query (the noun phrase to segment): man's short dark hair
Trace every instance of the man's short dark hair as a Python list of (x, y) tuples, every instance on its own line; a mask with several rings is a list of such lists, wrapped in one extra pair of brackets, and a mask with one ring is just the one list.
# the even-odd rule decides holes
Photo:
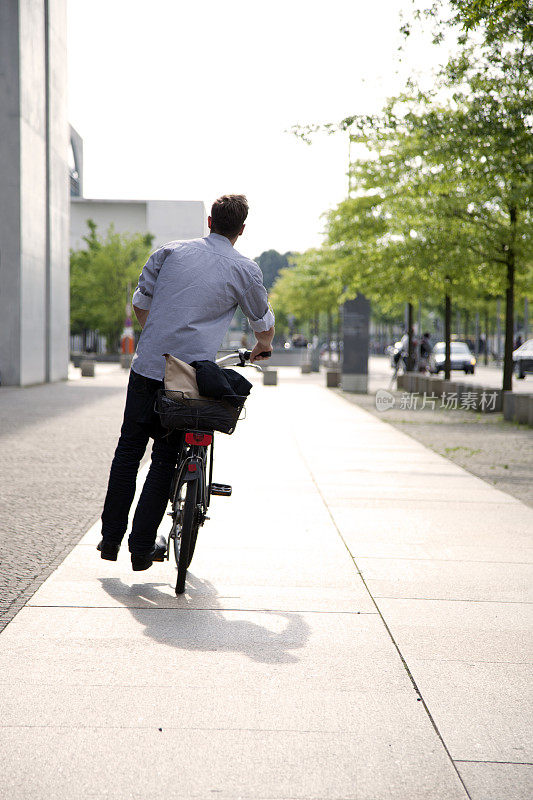
[(223, 195), (214, 202), (211, 209), (211, 231), (228, 237), (232, 237), (239, 234), (248, 214), (248, 203), (245, 195)]

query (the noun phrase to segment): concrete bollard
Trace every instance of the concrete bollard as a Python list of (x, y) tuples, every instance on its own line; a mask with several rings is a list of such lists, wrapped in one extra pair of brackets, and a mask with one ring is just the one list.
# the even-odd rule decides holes
[(415, 388), (415, 383), (413, 379), (415, 377), (412, 372), (408, 372), (404, 374), (405, 386), (405, 390), (411, 393), (417, 390)]
[(451, 380), (447, 380), (443, 379), (442, 381), (441, 379), (441, 397), (443, 393), (444, 394), (449, 395), (447, 394), (451, 393), (455, 391), (455, 389), (451, 387), (455, 385)]
[(514, 421), (523, 424), (528, 424), (529, 420), (529, 408), (530, 394), (525, 394), (515, 393), (514, 398), (513, 417)]
[(133, 360), (133, 355), (131, 354), (121, 354), (120, 357), (120, 363), (122, 368), (128, 370), (131, 368), (132, 358)]
[(304, 374), (310, 374), (311, 372), (311, 364), (307, 362), (301, 365), (301, 373)]
[(435, 394), (439, 399), (442, 395), (443, 389), (442, 387), (443, 381), (439, 378), (432, 377), (432, 378), (426, 378), (427, 386), (426, 390), (428, 394)]
[(493, 387), (481, 386), (479, 388), (479, 410), (484, 413), (502, 412), (502, 390)]
[(496, 399), (493, 410), (495, 412), (501, 412), (503, 407), (503, 393), (501, 389), (486, 388), (486, 393), (491, 393), (491, 392), (496, 394)]
[(311, 372), (320, 372), (320, 356), (319, 349), (316, 347), (311, 349), (311, 356), (310, 360)]
[(341, 376), (340, 370), (335, 369), (333, 370), (328, 370), (326, 373), (326, 384), (327, 388), (336, 388), (340, 386), (340, 374)]
[(422, 394), (425, 390), (425, 381), (424, 376), (418, 373), (413, 373), (411, 378), (412, 384), (412, 392), (418, 392)]
[(277, 385), (278, 380), (277, 379), (278, 375), (277, 370), (273, 369), (264, 369), (263, 374), (263, 385), (270, 386)]
[(503, 391), (503, 410), (504, 420), (512, 421), (514, 417), (514, 399), (516, 395), (511, 391)]
[(406, 384), (406, 377), (405, 373), (397, 376), (397, 387), (398, 391), (407, 391)]
[(89, 360), (85, 359), (80, 362), (81, 372), (81, 377), (94, 377), (95, 373), (95, 364), (94, 360)]

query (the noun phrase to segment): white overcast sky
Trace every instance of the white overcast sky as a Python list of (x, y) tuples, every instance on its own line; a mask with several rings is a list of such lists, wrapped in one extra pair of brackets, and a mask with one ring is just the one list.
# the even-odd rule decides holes
[(233, 192), (246, 194), (251, 205), (246, 231), (236, 247), (253, 258), (268, 249), (300, 251), (321, 243), (322, 213), (346, 196), (348, 147), (346, 136), (320, 137), (309, 147), (285, 131), (296, 123), (336, 121), (351, 113), (377, 112), (387, 97), (400, 89), (407, 74), (416, 71), (427, 73), (440, 59), (428, 36), (414, 37), (399, 64), (400, 12), (411, 9), (410, 0), (192, 0), (69, 0), (69, 118), (84, 140), (84, 194), (88, 197), (127, 199), (203, 200), (207, 210), (218, 195)]

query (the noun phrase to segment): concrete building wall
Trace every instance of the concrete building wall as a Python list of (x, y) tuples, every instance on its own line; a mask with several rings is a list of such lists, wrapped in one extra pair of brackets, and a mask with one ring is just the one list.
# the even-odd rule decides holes
[[(68, 259), (66, 232), (68, 228), (68, 184), (65, 111), (66, 97), (65, 0), (4, 0), (0, 5), (0, 371), (1, 384), (28, 384), (66, 377), (68, 366), (68, 352), (64, 346), (68, 335)], [(54, 291), (54, 308), (50, 306), (50, 292)], [(55, 323), (51, 326), (51, 314), (55, 315)]]
[(50, 11), (48, 29), (49, 57), (48, 129), (49, 133), (48, 160), (48, 203), (49, 217), (48, 258), (49, 273), (48, 290), (47, 360), (47, 380), (54, 381), (66, 378), (68, 373), (70, 318), (69, 214), (70, 204), (68, 154), (70, 132), (68, 123), (66, 99), (67, 95), (66, 42), (67, 29), (66, 4), (63, 0), (48, 0)]
[(79, 249), (84, 247), (83, 237), (88, 234), (87, 220), (91, 219), (96, 223), (99, 235), (105, 235), (110, 225), (114, 224), (115, 232), (132, 234), (146, 231), (146, 203), (142, 201), (110, 201), (71, 197), (70, 202), (71, 207), (70, 216), (70, 248)]
[(17, 383), (19, 376), (20, 348), (20, 294), (21, 276), (19, 267), (20, 261), (20, 171), (19, 76), (20, 72), (19, 55), (19, 26), (18, 3), (12, 0), (0, 4), (0, 380), (4, 383)]
[(200, 201), (139, 201), (101, 200), (71, 197), (70, 247), (76, 250), (83, 246), (82, 238), (87, 232), (87, 219), (93, 219), (97, 225), (100, 234), (104, 234), (112, 222), (117, 232), (129, 234), (151, 232), (154, 236), (154, 248), (172, 240), (197, 238), (207, 234), (207, 221), (204, 204)]
[(21, 211), (20, 256), (21, 288), (20, 347), (20, 384), (38, 383), (45, 381), (46, 315), (46, 249), (47, 245), (46, 178), (46, 75), (45, 52), (45, 4), (28, 0), (19, 0), (19, 23), (20, 103), (19, 110), (20, 140), (20, 207)]
[(184, 239), (197, 238), (207, 235), (207, 217), (205, 211), (204, 203), (200, 201), (157, 201), (149, 200), (147, 204), (147, 230), (155, 235), (154, 246), (159, 246), (169, 241)]

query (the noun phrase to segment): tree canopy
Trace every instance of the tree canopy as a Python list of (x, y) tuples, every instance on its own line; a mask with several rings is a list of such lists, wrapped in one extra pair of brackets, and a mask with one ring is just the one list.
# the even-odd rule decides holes
[(410, 81), (401, 95), (390, 100), (380, 114), (350, 116), (337, 123), (295, 127), (294, 132), (308, 142), (316, 131), (348, 131), (352, 143), (364, 146), (364, 153), (351, 164), (351, 195), (328, 214), (326, 247), (333, 256), (326, 267), (342, 286), (342, 297), (363, 291), (385, 310), (402, 301), (423, 300), (436, 303), (445, 293), (473, 306), (486, 302), (487, 297), (506, 296), (506, 335), (504, 388), (510, 388), (515, 286), (520, 293), (532, 286), (533, 240), (533, 54), (530, 4), (513, 0), (450, 0), (451, 16), (442, 17), (442, 4), (434, 3), (424, 12), (436, 22), (435, 37), (437, 41), (447, 26), (459, 26), (458, 49), (439, 73), (430, 92)]
[(262, 253), (256, 260), (262, 271), (264, 284), (267, 289), (271, 288), (281, 270), (289, 266), (289, 262), (290, 252), (282, 254), (275, 250), (271, 249)]
[(151, 234), (118, 234), (111, 225), (104, 236), (99, 236), (95, 222), (88, 219), (88, 233), (83, 239), (88, 247), (71, 252), (70, 261), (70, 293), (71, 327), (72, 333), (82, 333), (85, 329), (96, 330), (107, 337), (109, 345), (116, 346), (124, 325), (126, 303), (132, 301), (127, 291), (137, 284), (139, 274), (150, 253), (151, 246), (154, 238)]

